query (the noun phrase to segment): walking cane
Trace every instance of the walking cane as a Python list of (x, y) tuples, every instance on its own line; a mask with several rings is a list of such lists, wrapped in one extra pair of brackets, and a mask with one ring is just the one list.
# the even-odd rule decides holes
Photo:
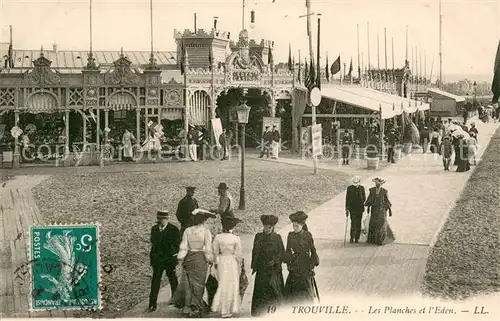
[(346, 216), (345, 230), (344, 239), (344, 248), (346, 245), (347, 230), (348, 228), (348, 216)]

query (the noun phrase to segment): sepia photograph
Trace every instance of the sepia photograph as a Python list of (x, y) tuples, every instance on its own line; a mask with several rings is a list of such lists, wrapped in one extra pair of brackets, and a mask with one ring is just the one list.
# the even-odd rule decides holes
[(381, 320), (415, 318), (421, 320), (499, 320), (500, 307), (500, 0), (0, 0), (0, 319), (232, 318)]

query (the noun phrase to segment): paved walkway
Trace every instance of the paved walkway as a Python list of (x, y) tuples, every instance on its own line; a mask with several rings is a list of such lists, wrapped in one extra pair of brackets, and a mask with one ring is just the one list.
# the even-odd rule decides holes
[(13, 273), (17, 268), (28, 262), (27, 252), (28, 228), (33, 225), (42, 223), (43, 219), (36, 205), (31, 189), (35, 186), (49, 177), (44, 175), (36, 176), (19, 176), (2, 183), (0, 190), (0, 294), (1, 313), (0, 317), (68, 317), (72, 315), (61, 311), (40, 312), (32, 313), (28, 312), (28, 295), (30, 295), (29, 282), (29, 273), (22, 274), (28, 270), (22, 269), (15, 274)]
[[(353, 166), (340, 166), (335, 162), (320, 161), (319, 168), (345, 171), (364, 176), (363, 183), (367, 188), (372, 185), (371, 180), (374, 176), (380, 176), (387, 180), (386, 187), (394, 207), (390, 224), (396, 234), (396, 243), (381, 247), (359, 244), (343, 246), (345, 228), (344, 195), (340, 194), (309, 213), (308, 225), (315, 238), (321, 262), (316, 271), (320, 294), (324, 297), (340, 293), (344, 295), (350, 292), (357, 295), (376, 294), (381, 297), (418, 294), (429, 250), (455, 201), (471, 173), (444, 172), (439, 158), (433, 159), (430, 154), (412, 154), (378, 172), (366, 171), (360, 164)], [(2, 316), (35, 316), (27, 312), (27, 289), (14, 279), (12, 271), (18, 266), (27, 261), (26, 250), (27, 227), (42, 221), (30, 189), (49, 176), (18, 176), (1, 187), (0, 212), (1, 216), (0, 241), (0, 291)], [(147, 299), (123, 314), (128, 317), (171, 317), (180, 316), (178, 311), (166, 305), (170, 297), (169, 285), (160, 291), (158, 311), (150, 314), (145, 312), (148, 303)], [(498, 124), (478, 124), (480, 132), (481, 154)], [(253, 287), (253, 278), (248, 274), (250, 281), (244, 300), (242, 316), (249, 316), (249, 309)], [(242, 237), (247, 269), (250, 263), (250, 255), (253, 239), (251, 235)], [(282, 159), (278, 162), (313, 167), (310, 160)], [(63, 312), (54, 311), (35, 315), (48, 317), (67, 316)], [(279, 231), (285, 241), (291, 225)]]
[[(379, 176), (387, 180), (386, 187), (393, 205), (393, 216), (390, 220), (391, 227), (395, 232), (397, 239), (395, 243), (380, 247), (361, 243), (344, 245), (345, 221), (344, 206), (345, 194), (341, 194), (308, 213), (308, 226), (314, 237), (321, 264), (315, 271), (321, 297), (339, 295), (377, 295), (378, 299), (386, 297), (398, 297), (419, 294), (429, 251), (454, 204), (472, 171), (465, 173), (445, 172), (442, 167), (441, 158), (419, 152), (406, 156), (396, 164), (387, 166), (381, 171), (375, 172), (364, 169), (361, 163), (351, 166), (339, 166), (336, 160), (319, 162), (319, 169), (339, 170), (363, 176), (362, 184), (367, 188), (372, 186), (372, 178)], [(180, 312), (166, 304), (170, 298), (170, 291), (168, 286), (160, 291), (158, 310), (153, 313), (145, 312), (148, 304), (147, 299), (124, 314), (128, 317), (172, 317), (181, 316)], [(481, 156), (498, 125), (493, 123), (488, 124), (478, 123)], [(253, 278), (251, 278), (241, 315), (248, 316), (253, 286)], [(312, 168), (312, 162), (308, 160), (282, 158), (277, 161), (286, 164), (306, 166)], [(252, 236), (245, 236), (242, 240), (244, 248), (247, 252), (245, 260), (248, 266), (250, 262), (249, 250), (251, 250), (253, 240)], [(279, 231), (285, 242), (288, 233), (293, 228), (289, 225)]]

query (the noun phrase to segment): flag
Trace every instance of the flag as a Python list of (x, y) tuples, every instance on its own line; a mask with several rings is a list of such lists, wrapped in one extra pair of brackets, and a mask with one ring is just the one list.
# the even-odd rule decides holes
[(305, 59), (305, 63), (304, 78), (304, 83), (306, 82), (309, 74), (309, 70), (308, 66), (307, 59)]
[(500, 97), (500, 40), (499, 43), (497, 50), (494, 66), (494, 75), (492, 83), (492, 88), (491, 88), (493, 95), (492, 103), (498, 103), (498, 101)]
[(327, 81), (330, 81), (329, 69), (328, 67), (329, 65), (328, 60), (328, 56), (327, 54), (326, 60), (325, 73)]
[(288, 63), (288, 67), (291, 72), (293, 68), (292, 62), (291, 51), (291, 44), (289, 44), (289, 50)]
[(351, 59), (348, 75), (349, 80), (352, 76), (353, 66), (352, 61), (352, 57)]
[(269, 45), (268, 63), (270, 65), (272, 65), (273, 61), (273, 56), (272, 52), (271, 45)]
[(309, 69), (309, 73), (306, 78), (305, 85), (307, 87), (309, 91), (313, 89), (311, 88), (314, 88), (316, 84), (316, 75), (314, 65), (314, 61), (312, 60), (311, 59)]
[(209, 64), (209, 70), (212, 71), (213, 58), (212, 55), (212, 46), (210, 46), (209, 51), (209, 58), (208, 56)]
[(330, 71), (331, 75), (333, 76), (337, 74), (341, 69), (340, 56), (338, 56), (338, 57), (331, 66)]

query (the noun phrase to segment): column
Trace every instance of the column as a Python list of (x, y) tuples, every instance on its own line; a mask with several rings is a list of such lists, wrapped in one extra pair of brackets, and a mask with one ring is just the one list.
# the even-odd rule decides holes
[(87, 140), (87, 121), (85, 115), (85, 111), (81, 111), (82, 115), (83, 125), (83, 143), (82, 150), (84, 151), (86, 150)]
[(97, 108), (96, 111), (96, 139), (97, 149), (100, 150), (100, 127), (101, 129), (100, 122), (100, 108)]
[(274, 91), (271, 87), (271, 117), (276, 117), (276, 103)]
[(109, 110), (107, 109), (104, 110), (105, 118), (105, 122), (104, 139), (106, 145), (108, 141), (108, 132), (105, 130), (110, 127), (108, 127), (109, 123)]
[(140, 108), (137, 108), (136, 111), (136, 143), (139, 147), (140, 145), (140, 136), (141, 138), (140, 129)]
[[(15, 141), (14, 142), (15, 144), (13, 158), (13, 168), (19, 168), (20, 166), (20, 162), (19, 145), (19, 137), (15, 137)], [(19, 124), (19, 112), (17, 109), (15, 112), (14, 110), (15, 120), (15, 126), (18, 126)]]
[(70, 113), (69, 109), (66, 109), (65, 112), (65, 155), (68, 155), (69, 153), (69, 119)]
[(381, 139), (380, 145), (381, 151), (380, 155), (380, 159), (383, 159), (385, 152), (385, 145), (384, 141), (385, 135), (385, 119), (381, 119), (380, 122), (380, 141)]

